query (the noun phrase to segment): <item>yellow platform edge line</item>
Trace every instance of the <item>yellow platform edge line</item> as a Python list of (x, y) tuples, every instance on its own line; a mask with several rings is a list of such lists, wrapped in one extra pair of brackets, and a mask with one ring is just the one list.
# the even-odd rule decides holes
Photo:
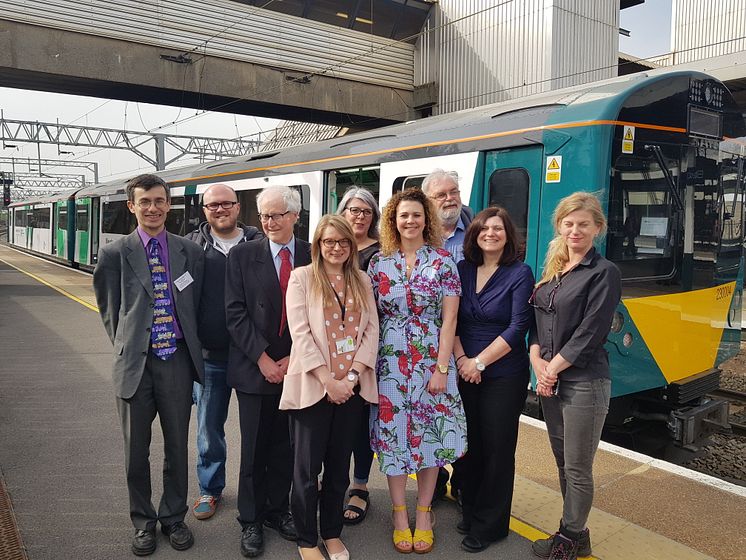
[(72, 300), (97, 313), (99, 312), (98, 308), (77, 297), (63, 289), (50, 283), (42, 278), (15, 265), (9, 262), (4, 259), (0, 258), (0, 262), (2, 262), (14, 269), (24, 274), (42, 284), (54, 290)]

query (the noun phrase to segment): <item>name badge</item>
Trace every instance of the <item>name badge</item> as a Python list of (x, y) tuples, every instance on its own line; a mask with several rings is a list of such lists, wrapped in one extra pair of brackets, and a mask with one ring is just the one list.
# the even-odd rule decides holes
[(347, 336), (346, 338), (339, 340), (335, 341), (337, 354), (342, 354), (354, 351), (355, 347), (355, 342), (351, 336)]
[(194, 281), (190, 273), (187, 271), (173, 282), (174, 286), (180, 291), (182, 291), (187, 287), (193, 283)]

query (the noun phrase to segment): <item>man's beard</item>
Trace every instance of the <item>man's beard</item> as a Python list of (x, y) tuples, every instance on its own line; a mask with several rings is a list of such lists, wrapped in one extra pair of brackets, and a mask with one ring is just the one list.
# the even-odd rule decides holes
[(457, 206), (452, 208), (444, 209), (439, 212), (441, 221), (444, 226), (454, 226), (458, 221), (460, 213), (460, 210)]

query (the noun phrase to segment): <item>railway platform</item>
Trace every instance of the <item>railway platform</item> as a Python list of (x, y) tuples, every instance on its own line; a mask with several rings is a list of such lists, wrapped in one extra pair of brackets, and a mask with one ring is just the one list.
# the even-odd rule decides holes
[[(95, 310), (90, 275), (44, 261), (0, 245), (0, 554), (0, 559), (132, 559), (129, 547), (132, 531), (128, 516), (121, 440), (110, 377), (111, 347)], [(596, 496), (590, 520), (594, 557), (603, 560), (642, 559), (746, 559), (746, 489), (603, 443), (595, 464)], [(530, 542), (555, 530), (561, 513), (561, 494), (543, 423), (524, 417), (520, 429), (511, 536), (474, 558), (531, 559)], [(186, 552), (175, 552), (161, 535), (153, 558), (241, 558), (235, 500), (239, 441), (237, 410), (234, 399), (226, 428), (229, 449), (227, 485), (223, 502), (213, 519), (198, 522), (189, 514), (186, 521), (195, 533), (195, 546)], [(374, 466), (371, 475), (371, 510), (364, 524), (344, 529), (343, 537), (354, 558), (384, 560), (400, 557), (390, 544), (390, 513), (385, 479)], [(459, 515), (455, 503), (445, 500), (436, 505), (436, 546), (429, 558), (468, 557), (458, 546), (462, 537), (454, 530)], [(269, 531), (264, 558), (272, 560), (298, 557), (293, 546)], [(154, 494), (158, 494), (162, 444), (156, 427), (152, 455)], [(190, 496), (196, 496), (196, 476), (192, 471)], [(414, 506), (414, 484), (409, 484), (409, 505)], [(190, 442), (195, 442), (193, 421)]]

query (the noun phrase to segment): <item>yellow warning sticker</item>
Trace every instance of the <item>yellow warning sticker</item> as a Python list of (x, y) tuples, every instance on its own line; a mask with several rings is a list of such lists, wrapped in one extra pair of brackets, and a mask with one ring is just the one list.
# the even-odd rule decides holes
[(626, 126), (625, 124), (624, 129), (622, 144), (622, 153), (627, 154), (632, 154), (634, 151), (635, 126)]
[(562, 160), (562, 156), (547, 156), (546, 164), (545, 183), (556, 183), (560, 182), (561, 178)]

